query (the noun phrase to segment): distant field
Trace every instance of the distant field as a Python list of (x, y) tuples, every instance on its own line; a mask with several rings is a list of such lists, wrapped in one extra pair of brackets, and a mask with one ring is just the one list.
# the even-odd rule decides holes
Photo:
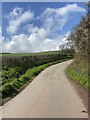
[(6, 53), (0, 54), (0, 56), (11, 56), (9, 57), (14, 56), (27, 56), (40, 55), (53, 54), (57, 54), (61, 52), (59, 51), (46, 51), (48, 52), (43, 52), (31, 53)]

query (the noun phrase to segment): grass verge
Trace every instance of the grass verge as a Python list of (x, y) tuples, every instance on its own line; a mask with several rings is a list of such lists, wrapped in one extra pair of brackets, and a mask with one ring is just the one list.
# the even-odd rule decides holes
[(76, 81), (86, 89), (89, 90), (90, 89), (90, 85), (88, 81), (89, 77), (88, 75), (88, 71), (87, 67), (82, 65), (82, 64), (77, 65), (79, 66), (75, 65), (75, 63), (73, 63), (66, 68), (66, 73), (69, 78)]

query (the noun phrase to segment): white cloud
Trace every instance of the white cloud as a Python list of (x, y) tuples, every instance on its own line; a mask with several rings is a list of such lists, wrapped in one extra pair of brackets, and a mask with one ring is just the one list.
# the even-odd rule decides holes
[(7, 42), (5, 41), (4, 40), (3, 51), (4, 53), (5, 51), (8, 52), (16, 53), (17, 52), (24, 52), (32, 50), (31, 45), (30, 45), (28, 40), (28, 36), (24, 34), (19, 34), (21, 35), (14, 35), (11, 40)]
[(21, 15), (23, 11), (23, 8), (15, 7), (17, 8), (14, 8), (10, 14), (8, 14), (10, 15), (6, 17), (9, 17), (7, 18), (14, 19)]
[(26, 26), (26, 30), (30, 33), (36, 33), (37, 32), (39, 28), (38, 27), (33, 25), (34, 24), (29, 24)]
[[(78, 6), (76, 5), (78, 4), (69, 4), (64, 7), (60, 8), (48, 8), (41, 14), (43, 15), (37, 16), (38, 20), (42, 20), (42, 26), (37, 27), (34, 23), (32, 24), (28, 23), (27, 20), (29, 20), (33, 19), (34, 15), (34, 13), (30, 11), (24, 11), (23, 13), (23, 9), (19, 8), (14, 9), (10, 14), (9, 17), (9, 24), (8, 31), (11, 35), (12, 33), (10, 40), (6, 41), (4, 40), (3, 48), (3, 52), (14, 52), (12, 53), (21, 52), (37, 52), (44, 51), (55, 50), (59, 49), (59, 45), (67, 42), (66, 39), (68, 36), (70, 32), (68, 32), (65, 34), (60, 34), (60, 31), (62, 31), (64, 26), (65, 26), (66, 22), (70, 19), (71, 15), (77, 12), (84, 13), (86, 10)], [(19, 28), (21, 24), (22, 24), (25, 23), (27, 24), (23, 25), (25, 32), (25, 33), (17, 34), (19, 35), (14, 35), (17, 31)], [(27, 33), (28, 30), (28, 34), (24, 34)]]
[(63, 37), (62, 42), (63, 43), (67, 43), (69, 41), (67, 39), (70, 33), (70, 32), (71, 31), (67, 32), (67, 34)]
[(57, 14), (61, 16), (64, 16), (71, 13), (72, 12), (81, 12), (79, 13), (83, 12), (82, 13), (87, 11), (85, 9), (81, 7), (76, 4), (67, 4), (66, 6), (59, 8), (48, 8), (44, 11), (44, 15), (49, 16), (52, 14)]
[(33, 19), (34, 15), (34, 13), (30, 11), (28, 11), (22, 12), (22, 9), (20, 8), (16, 8), (13, 10), (14, 11), (10, 13), (9, 18), (9, 25), (7, 29), (7, 32), (11, 34), (15, 34), (19, 28), (21, 24), (23, 24), (27, 22), (29, 20)]
[(44, 28), (40, 28), (37, 33), (39, 37), (41, 40), (46, 39), (48, 35), (48, 30), (47, 32)]
[(11, 40), (7, 41), (9, 42), (5, 41), (4, 40), (3, 48), (3, 52), (10, 52), (14, 53), (21, 52), (19, 53), (28, 52), (37, 52), (44, 51), (55, 50), (59, 49), (59, 43), (60, 45), (63, 41), (65, 35), (61, 35), (56, 38), (57, 39), (52, 39), (45, 36), (44, 35), (42, 40), (42, 37), (39, 36), (38, 31), (37, 33), (33, 33), (28, 36), (29, 35), (21, 34), (12, 36)]
[(69, 4), (65, 6), (66, 7), (59, 8), (55, 10), (56, 13), (62, 16), (64, 16), (71, 13), (72, 12), (78, 12), (82, 13), (87, 11), (83, 8), (81, 7), (80, 7), (76, 4)]
[(42, 19), (42, 22), (44, 22), (45, 29), (49, 30), (53, 32), (63, 30), (63, 28), (67, 22), (70, 18), (71, 16), (72, 18), (72, 14), (80, 12), (78, 13), (84, 13), (87, 11), (85, 9), (78, 6), (76, 5), (78, 4), (69, 4), (65, 6), (60, 8), (48, 8), (41, 14), (40, 19)]
[(2, 27), (0, 27), (0, 54), (2, 51), (2, 46), (4, 38), (2, 35)]

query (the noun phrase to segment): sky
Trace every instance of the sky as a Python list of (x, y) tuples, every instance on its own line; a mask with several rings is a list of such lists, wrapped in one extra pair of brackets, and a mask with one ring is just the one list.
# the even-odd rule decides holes
[[(0, 26), (0, 36), (2, 31), (2, 39), (0, 43), (0, 52), (20, 53), (24, 53), (39, 52), (46, 51), (57, 50), (59, 49), (59, 45), (64, 43), (67, 42), (66, 39), (72, 30), (74, 26), (76, 26), (80, 21), (82, 16), (84, 16), (87, 12), (87, 7), (85, 3), (83, 2), (79, 3), (81, 2), (75, 3), (77, 2), (50, 2), (52, 3), (44, 2), (6, 2), (2, 3), (2, 29)], [(2, 42), (2, 46), (1, 45)]]

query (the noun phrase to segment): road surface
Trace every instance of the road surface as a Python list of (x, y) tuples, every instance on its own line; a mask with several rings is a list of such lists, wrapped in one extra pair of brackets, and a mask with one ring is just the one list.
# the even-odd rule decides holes
[(86, 111), (86, 107), (84, 105), (82, 100), (77, 93), (66, 76), (65, 73), (65, 68), (73, 61), (66, 61), (68, 62), (63, 62), (56, 65), (51, 66), (46, 69), (39, 74), (23, 91), (11, 100), (5, 104), (2, 108), (2, 117), (5, 118), (87, 118), (88, 116), (89, 115), (85, 112), (81, 112), (84, 111)]

